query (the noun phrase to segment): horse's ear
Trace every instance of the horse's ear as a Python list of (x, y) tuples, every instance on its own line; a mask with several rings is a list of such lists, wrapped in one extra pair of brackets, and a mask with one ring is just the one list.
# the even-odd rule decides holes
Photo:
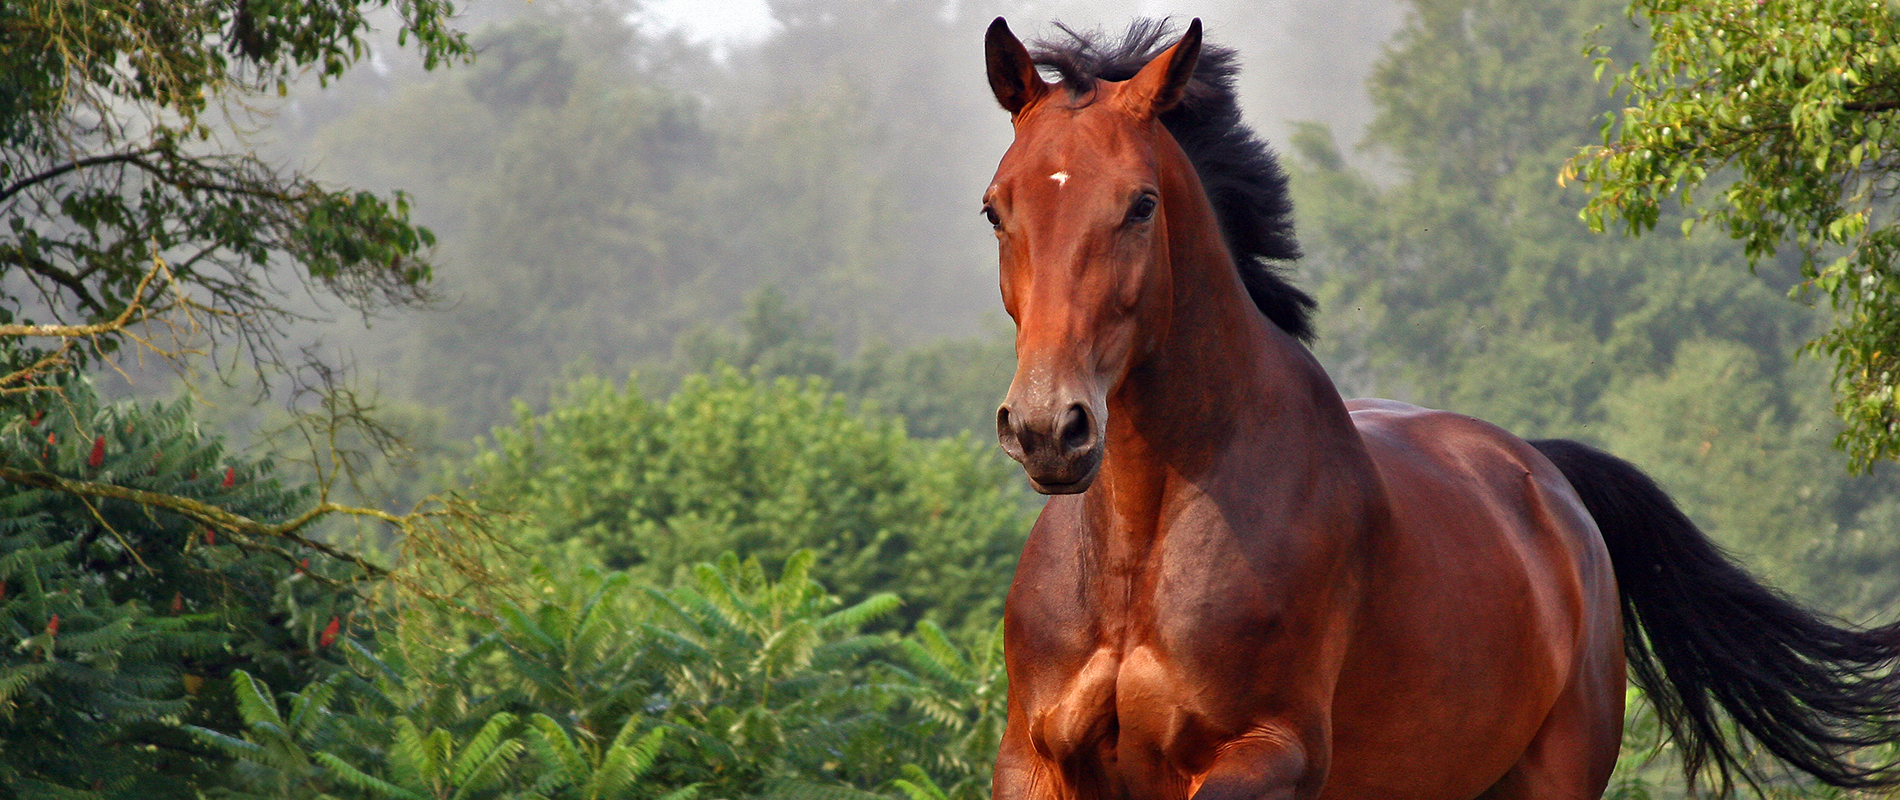
[(1180, 102), (1193, 75), (1199, 58), (1202, 40), (1202, 23), (1196, 17), (1178, 42), (1145, 65), (1127, 84), (1122, 95), (1130, 111), (1140, 116), (1154, 117), (1166, 112)]
[(1025, 46), (1013, 34), (1002, 17), (997, 17), (990, 26), (986, 35), (986, 62), (989, 83), (999, 104), (1013, 116), (1049, 91), (1049, 86), (1041, 77)]

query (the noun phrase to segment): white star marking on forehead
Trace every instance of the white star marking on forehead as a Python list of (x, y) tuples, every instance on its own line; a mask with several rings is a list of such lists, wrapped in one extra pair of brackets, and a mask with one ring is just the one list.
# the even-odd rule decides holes
[(1066, 185), (1067, 180), (1071, 177), (1066, 171), (1059, 171), (1049, 176), (1049, 178), (1057, 182), (1060, 188)]

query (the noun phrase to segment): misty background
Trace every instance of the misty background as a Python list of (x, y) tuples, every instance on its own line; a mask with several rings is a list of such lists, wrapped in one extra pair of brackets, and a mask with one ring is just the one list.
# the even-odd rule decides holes
[[(390, 41), (332, 86), (297, 85), (251, 138), (260, 152), (339, 185), (406, 193), (417, 218), (439, 236), (434, 308), (365, 318), (314, 306), (298, 335), (318, 351), (350, 362), (421, 455), (390, 482), (411, 498), (448, 483), (439, 464), (481, 449), (489, 432), (559, 405), (580, 379), (626, 382), (655, 397), (722, 363), (762, 376), (817, 377), (856, 404), (899, 416), (913, 436), (986, 439), (1013, 366), (1009, 328), (997, 298), (994, 246), (977, 200), (1011, 134), (983, 78), (982, 32), (1000, 14), (1026, 39), (1055, 34), (1052, 22), (1118, 31), (1134, 16), (1201, 17), (1211, 41), (1240, 51), (1245, 115), (1277, 147), (1292, 177), (1304, 257), (1291, 275), (1321, 299), (1319, 355), (1345, 394), (1392, 397), (1474, 414), (1522, 435), (1574, 437), (1615, 451), (1656, 475), (1700, 523), (1775, 582), (1852, 617), (1883, 616), (1894, 600), (1900, 503), (1891, 469), (1853, 478), (1836, 450), (1825, 366), (1795, 355), (1827, 313), (1787, 298), (1801, 280), (1790, 260), (1751, 270), (1719, 231), (1680, 239), (1670, 218), (1644, 239), (1590, 234), (1576, 217), (1585, 195), (1556, 181), (1558, 170), (1618, 104), (1593, 77), (1587, 44), (1625, 61), (1646, 52), (1647, 38), (1616, 1), (1096, 2), (889, 0), (770, 0), (748, 3), (480, 0), (462, 9), (478, 59), (431, 73)], [(211, 404), (232, 429), (262, 426), (262, 412), (238, 395)]]
[(342, 314), (304, 334), (330, 350), (347, 351), (390, 399), (444, 409), (448, 428), (472, 436), (508, 418), (513, 400), (537, 403), (574, 373), (663, 374), (686, 338), (732, 329), (748, 298), (769, 287), (848, 356), (869, 347), (901, 348), (950, 337), (996, 339), (1004, 322), (996, 296), (993, 242), (980, 217), (978, 199), (1010, 137), (1007, 117), (989, 96), (982, 65), (982, 30), (991, 18), (1004, 14), (1024, 37), (1055, 33), (1049, 22), (1118, 29), (1135, 15), (1201, 16), (1212, 40), (1240, 49), (1247, 65), (1241, 83), (1248, 114), (1276, 141), (1298, 120), (1320, 120), (1352, 142), (1373, 113), (1362, 80), (1404, 13), (1391, 2), (1206, 3), (878, 2), (669, 3), (480, 1), (466, 5), (462, 22), (480, 51), (476, 63), (428, 72), (390, 41), (333, 86), (299, 85), (254, 142), (272, 156), (340, 185), (409, 194), (417, 218), (438, 234), (437, 310), (362, 320)]

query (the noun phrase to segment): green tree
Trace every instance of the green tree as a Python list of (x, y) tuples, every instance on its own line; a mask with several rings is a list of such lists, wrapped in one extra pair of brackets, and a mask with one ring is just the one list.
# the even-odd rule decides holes
[[(10, 644), (0, 650), (0, 797), (193, 797), (196, 790), (219, 782), (230, 761), (192, 742), (181, 723), (229, 731), (240, 727), (230, 678), (239, 669), (298, 686), (340, 665), (340, 655), (367, 621), (354, 582), (366, 576), (362, 568), (324, 545), (219, 528), (125, 498), (92, 496), (0, 482), (0, 637)], [(312, 491), (278, 484), (271, 461), (236, 458), (196, 427), (188, 405), (102, 405), (83, 382), (63, 386), (63, 399), (0, 425), (0, 467), (182, 498), (253, 518), (278, 519), (308, 504)]]
[[(101, 630), (139, 630), (141, 615), (210, 603), (261, 628), (238, 626), (216, 645), (235, 653), (295, 650), (269, 628), (285, 621), (270, 603), (290, 603), (302, 627), (298, 640), (337, 639), (348, 605), (321, 617), (258, 562), (276, 559), (302, 583), (326, 585), (336, 598), (355, 594), (326, 575), (331, 560), (349, 565), (351, 581), (387, 570), (311, 534), (318, 519), (340, 512), (392, 523), (405, 534), (430, 513), (395, 514), (331, 503), (337, 472), (359, 460), (334, 445), (352, 439), (379, 448), (392, 442), (338, 369), (313, 357), (300, 365), (282, 336), (306, 306), (285, 289), (292, 285), (363, 311), (420, 300), (431, 275), (432, 233), (411, 221), (405, 198), (330, 187), (250, 152), (249, 134), (267, 105), (301, 75), (326, 85), (366, 55), (371, 14), (388, 13), (428, 67), (470, 55), (445, 0), (365, 0), (290, 4), (255, 2), (202, 5), (28, 0), (0, 8), (0, 273), (0, 472), (6, 491), (65, 497), (39, 500), (36, 551), (64, 553), (65, 562), (36, 558), (31, 569), (66, 568), (60, 580), (105, 591), (62, 595), (69, 588), (44, 578), (18, 600), (40, 609), (81, 600)], [(249, 486), (269, 484), (270, 476), (193, 463), (188, 474), (165, 471), (177, 459), (219, 448), (176, 409), (141, 414), (100, 409), (76, 376), (130, 342), (195, 380), (198, 354), (220, 369), (249, 363), (265, 387), (282, 388), (314, 452), (318, 480), (262, 503)], [(121, 720), (106, 696), (59, 697), (70, 714), (110, 727)], [(162, 676), (178, 653), (225, 662), (168, 644), (148, 647)], [(71, 422), (57, 431), (28, 430), (41, 415)], [(201, 532), (208, 554), (179, 556)], [(61, 453), (80, 452), (77, 463), (43, 454), (56, 441)], [(242, 596), (206, 596), (219, 588), (243, 587)], [(146, 462), (121, 463), (129, 447)], [(102, 735), (75, 725), (74, 736)]]
[(1836, 312), (1832, 323), (1806, 346), (1834, 360), (1835, 410), (1846, 423), (1837, 440), (1857, 470), (1900, 455), (1900, 272), (1900, 224), (1891, 201), (1900, 149), (1900, 17), (1886, 3), (1837, 0), (1782, 2), (1636, 0), (1628, 11), (1650, 34), (1647, 48), (1623, 41), (1599, 46), (1598, 73), (1615, 62), (1629, 62), (1612, 80), (1628, 106), (1603, 118), (1602, 144), (1582, 148), (1565, 168), (1593, 190), (1583, 216), (1596, 231), (1619, 219), (1632, 237), (1664, 222), (1664, 204), (1675, 198), (1694, 215), (1680, 221), (1685, 234), (1697, 221), (1714, 221), (1740, 242), (1752, 267), (1791, 243), (1799, 253), (1802, 282), (1794, 288), (1796, 297), (1826, 296)]
[[(259, 362), (278, 363), (277, 334), (293, 316), (268, 277), (274, 264), (292, 264), (303, 281), (360, 309), (414, 301), (429, 277), (430, 232), (409, 222), (406, 200), (325, 187), (246, 152), (228, 119), (241, 127), (252, 106), (306, 70), (332, 80), (363, 55), (368, 12), (391, 6), (391, 0), (332, 0), (310, 4), (249, 3), (154, 6), (140, 2), (27, 0), (0, 7), (0, 218), (0, 266), (8, 279), (0, 293), (0, 350), (6, 373), (0, 380), (4, 398), (45, 386), (48, 375), (132, 340), (132, 324), (157, 318), (165, 328), (146, 328), (138, 341), (168, 356), (211, 342), (235, 346)], [(453, 8), (444, 0), (395, 0), (404, 38), (413, 38), (429, 65), (467, 55), (468, 47), (446, 23)]]
[(514, 398), (547, 396), (580, 370), (623, 374), (667, 354), (676, 335), (700, 319), (726, 317), (740, 304), (744, 289), (726, 293), (740, 278), (719, 272), (755, 268), (752, 264), (728, 264), (715, 258), (707, 186), (716, 173), (717, 133), (706, 128), (698, 97), (662, 84), (657, 67), (677, 54), (638, 34), (624, 18), (594, 19), (580, 4), (555, 4), (479, 30), (473, 41), (483, 55), (472, 67), (437, 80), (397, 86), (314, 132), (310, 145), (333, 173), (353, 183), (411, 187), (443, 241), (442, 253), (455, 264), (433, 287), (445, 301), (437, 313), (396, 321), (365, 343), (369, 361), (387, 368), (399, 398), (445, 409), (457, 435), (472, 437), (507, 419)]
[(1886, 623), (1900, 588), (1879, 566), (1900, 559), (1900, 546), (1886, 534), (1895, 506), (1892, 479), (1854, 479), (1841, 476), (1828, 443), (1836, 426), (1818, 386), (1819, 365), (1802, 364), (1778, 380), (1762, 363), (1774, 359), (1733, 340), (1698, 339), (1682, 342), (1666, 372), (1637, 376), (1605, 394), (1596, 435), (1611, 450), (1641, 458), (1645, 470), (1672, 491), (1680, 504), (1695, 511), (1698, 522), (1738, 548), (1754, 568), (1774, 576), (1779, 586), (1834, 612)]
[(522, 515), (509, 537), (526, 545), (555, 545), (651, 580), (668, 580), (676, 569), (733, 550), (776, 566), (798, 549), (813, 548), (829, 566), (831, 586), (854, 601), (891, 590), (906, 598), (908, 619), (930, 617), (952, 628), (986, 627), (995, 619), (1028, 523), (1019, 480), (988, 444), (962, 437), (935, 441), (910, 440), (896, 419), (880, 414), (861, 417), (819, 382), (753, 379), (727, 366), (710, 375), (692, 376), (665, 402), (648, 401), (631, 384), (623, 391), (600, 379), (580, 381), (543, 416), (521, 408), (516, 426), (496, 430), (494, 448), (477, 458), (472, 468), (476, 490)]

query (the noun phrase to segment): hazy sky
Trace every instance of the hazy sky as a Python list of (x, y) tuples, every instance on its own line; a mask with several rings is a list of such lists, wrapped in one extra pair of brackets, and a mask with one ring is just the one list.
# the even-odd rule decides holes
[[(1288, 121), (1312, 119), (1332, 124), (1341, 143), (1350, 148), (1373, 113), (1362, 83), (1367, 70), (1404, 17), (1402, 0), (1277, 0), (1268, 4), (1250, 0), (1044, 0), (1029, 3), (1047, 10), (1039, 18), (1010, 20), (1020, 33), (1034, 34), (1051, 18), (1090, 27), (1098, 25), (1114, 28), (1132, 16), (1203, 17), (1212, 39), (1240, 50), (1246, 67), (1239, 85), (1248, 117), (1272, 138), (1284, 137)], [(643, 12), (660, 27), (683, 29), (690, 38), (720, 45), (738, 44), (770, 35), (773, 25), (766, 0), (649, 0)], [(961, 0), (970, 10), (979, 11), (996, 0)], [(971, 31), (973, 53), (980, 42), (980, 31)]]
[[(772, 23), (766, 0), (651, 0), (646, 7), (647, 14), (663, 25), (683, 28), (695, 39), (718, 41), (746, 40), (761, 37), (769, 33)], [(1145, 15), (1183, 13), (1176, 7), (1183, 4), (1169, 0), (1136, 0), (1134, 12)]]
[(773, 23), (765, 0), (652, 0), (645, 7), (646, 15), (664, 27), (677, 27), (685, 30), (691, 39), (719, 42), (741, 42), (762, 37), (770, 33)]

